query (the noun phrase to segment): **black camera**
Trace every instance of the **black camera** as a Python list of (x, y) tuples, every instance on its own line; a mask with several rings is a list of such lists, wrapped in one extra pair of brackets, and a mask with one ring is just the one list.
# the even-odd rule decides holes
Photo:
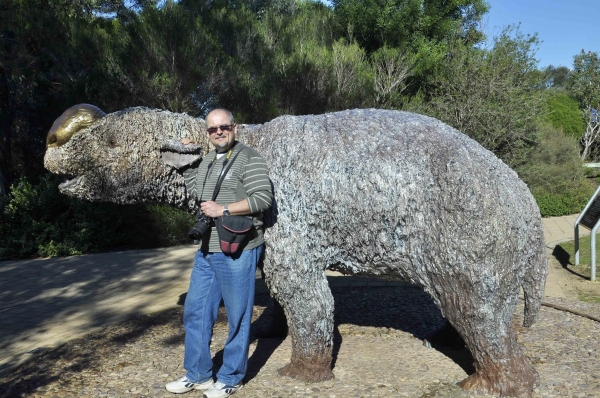
[(203, 235), (210, 230), (213, 219), (207, 216), (200, 210), (199, 211), (196, 219), (196, 223), (189, 232), (188, 235), (191, 239), (196, 240), (200, 240)]

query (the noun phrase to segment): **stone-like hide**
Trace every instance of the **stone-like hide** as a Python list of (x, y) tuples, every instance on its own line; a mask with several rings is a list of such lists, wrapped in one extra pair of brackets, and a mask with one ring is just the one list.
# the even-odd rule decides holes
[[(476, 373), (460, 383), (463, 388), (500, 395), (527, 395), (539, 378), (517, 345), (510, 321), (517, 303), (520, 286), (524, 288), (526, 305), (525, 326), (533, 324), (540, 306), (547, 271), (540, 211), (526, 186), (508, 166), (467, 136), (432, 118), (405, 112), (378, 110), (353, 110), (322, 115), (280, 117), (264, 125), (248, 128), (239, 138), (265, 156), (275, 189), (276, 205), (267, 216), (265, 275), (273, 296), (283, 305), (293, 341), (292, 361), (280, 373), (310, 381), (332, 378), (333, 301), (324, 272), (328, 268), (351, 274), (385, 275), (405, 279), (423, 287), (464, 340), (474, 357)], [(139, 201), (161, 201), (192, 210), (196, 208), (194, 198), (188, 198), (180, 174), (162, 161), (160, 152), (175, 154), (178, 150), (172, 139), (185, 136), (201, 139), (202, 153), (208, 149), (205, 137), (188, 116), (143, 109), (133, 109), (106, 116), (100, 123), (81, 132), (61, 148), (48, 148), (45, 164), (53, 172), (76, 175), (86, 183), (70, 182), (74, 187), (63, 192), (92, 200), (103, 198), (119, 203)], [(118, 167), (107, 165), (109, 157), (95, 143), (106, 145), (105, 152), (111, 151), (107, 135), (124, 139), (119, 157), (110, 158)], [(94, 168), (110, 169), (114, 176), (107, 171), (93, 179), (86, 177)], [(93, 168), (81, 169), (87, 159), (92, 159)]]
[[(47, 142), (59, 142), (58, 147), (48, 147), (44, 158), (45, 167), (55, 173), (76, 176), (59, 186), (61, 192), (83, 200), (124, 204), (130, 204), (148, 202), (165, 203), (190, 211), (196, 211), (197, 207), (195, 198), (188, 197), (183, 180), (175, 168), (165, 164), (164, 157), (176, 151), (183, 152), (185, 147), (178, 142), (184, 137), (190, 137), (199, 141), (200, 147), (190, 145), (188, 150), (191, 156), (190, 163), (199, 159), (210, 149), (205, 132), (205, 122), (186, 115), (143, 108), (132, 108), (122, 111), (113, 113), (99, 119), (97, 123), (78, 132), (63, 143), (51, 137), (60, 127), (52, 126)], [(75, 106), (66, 111), (71, 113)], [(62, 134), (62, 141), (66, 140)]]

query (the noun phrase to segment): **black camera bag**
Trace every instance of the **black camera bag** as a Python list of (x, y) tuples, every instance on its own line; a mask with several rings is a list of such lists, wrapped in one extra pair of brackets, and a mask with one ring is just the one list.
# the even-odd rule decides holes
[(245, 239), (247, 234), (253, 226), (252, 219), (244, 216), (234, 216), (231, 215), (227, 216), (221, 216), (216, 219), (215, 223), (220, 242), (220, 247), (223, 253), (228, 254), (233, 254), (237, 252)]

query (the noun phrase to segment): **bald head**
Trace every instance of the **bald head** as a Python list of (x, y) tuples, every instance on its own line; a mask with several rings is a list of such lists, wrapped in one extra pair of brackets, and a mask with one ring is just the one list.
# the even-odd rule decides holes
[(210, 141), (215, 147), (218, 153), (227, 152), (234, 145), (237, 131), (237, 126), (234, 122), (233, 114), (228, 109), (218, 108), (209, 112), (206, 118), (207, 133)]
[(225, 108), (217, 108), (213, 109), (207, 114), (206, 119), (207, 120), (212, 113), (217, 112), (222, 112), (226, 114), (230, 122), (230, 124), (234, 124), (234, 117), (232, 113), (232, 112)]

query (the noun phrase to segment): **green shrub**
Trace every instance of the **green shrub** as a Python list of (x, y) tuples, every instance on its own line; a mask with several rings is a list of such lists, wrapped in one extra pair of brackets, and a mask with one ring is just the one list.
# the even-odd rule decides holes
[(586, 172), (579, 157), (578, 141), (573, 137), (567, 136), (557, 129), (551, 126), (543, 126), (541, 130), (540, 139), (537, 145), (530, 153), (527, 163), (520, 167), (517, 171), (519, 175), (528, 185), (540, 208), (542, 216), (558, 216), (580, 212), (595, 190), (595, 185), (585, 177)]
[(64, 256), (105, 251), (166, 246), (191, 242), (187, 237), (187, 232), (193, 221), (190, 215), (182, 211), (159, 205), (145, 206), (126, 206), (102, 203), (89, 203), (70, 198), (60, 193), (57, 188), (59, 182), (57, 176), (47, 175), (41, 178), (39, 184), (34, 185), (23, 179), (12, 187), (10, 195), (3, 198), (0, 204), (0, 260), (35, 257)]
[(578, 139), (581, 137), (586, 128), (584, 120), (577, 101), (564, 92), (558, 91), (548, 96), (548, 112), (547, 120), (554, 128), (561, 129), (566, 134), (574, 137)]
[(58, 183), (55, 178), (47, 176), (41, 178), (40, 183), (35, 186), (25, 180), (21, 180), (12, 187), (10, 195), (4, 198), (4, 204), (0, 217), (0, 259), (29, 257), (34, 256), (50, 256), (71, 255), (97, 251), (109, 246), (123, 237), (104, 227), (104, 225), (118, 226), (122, 222), (115, 213), (103, 206), (91, 206), (76, 202), (60, 194), (57, 189)]
[(408, 101), (406, 110), (414, 110), (439, 119), (474, 139), (510, 166), (517, 167), (527, 162), (527, 157), (538, 136), (539, 121), (546, 107), (546, 91), (541, 88), (543, 77), (536, 68), (535, 51), (538, 42), (536, 36), (525, 36), (515, 26), (505, 28), (498, 37), (493, 38), (492, 47), (487, 50), (466, 46), (460, 41), (451, 44), (446, 61), (440, 65), (442, 73), (433, 76), (431, 89), (424, 98), (426, 102)]
[(155, 224), (155, 232), (161, 241), (160, 246), (170, 246), (191, 243), (188, 233), (194, 223), (195, 216), (178, 209), (165, 205), (147, 205), (146, 207), (151, 217)]
[(559, 216), (577, 213), (581, 211), (591, 196), (591, 193), (584, 195), (580, 193), (557, 194), (546, 192), (533, 192), (533, 195), (540, 209), (540, 211), (543, 217), (548, 217)]

